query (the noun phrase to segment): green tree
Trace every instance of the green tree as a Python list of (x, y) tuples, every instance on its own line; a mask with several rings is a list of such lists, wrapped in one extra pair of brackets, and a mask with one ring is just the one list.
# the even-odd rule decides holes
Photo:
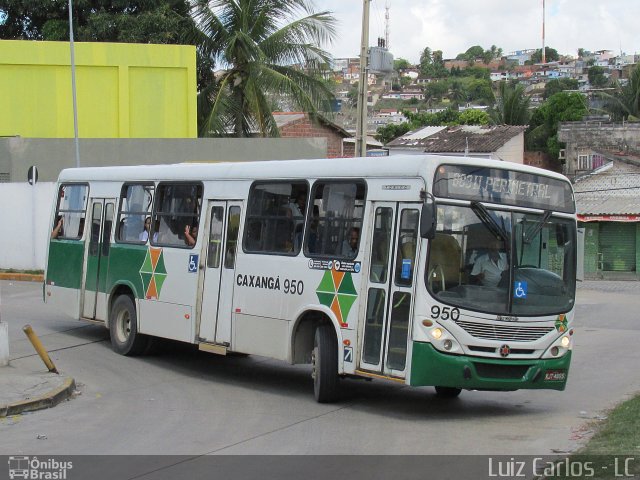
[(597, 66), (591, 66), (588, 71), (588, 80), (590, 85), (597, 88), (607, 86), (608, 80), (605, 74), (605, 69), (601, 67)]
[(497, 59), (501, 58), (502, 54), (502, 49), (497, 47), (493, 44), (488, 50), (484, 51), (483, 55), (482, 56), (484, 64), (488, 64), (495, 59)]
[(445, 80), (439, 80), (441, 81), (431, 82), (425, 86), (424, 91), (426, 98), (432, 101), (440, 102), (447, 93), (449, 89), (449, 82)]
[(472, 61), (478, 58), (484, 57), (483, 56), (485, 51), (484, 50), (481, 46), (477, 45), (476, 45), (467, 49), (467, 50), (464, 55), (467, 60)]
[(466, 68), (462, 72), (463, 76), (471, 76), (477, 79), (483, 79), (489, 81), (491, 72), (489, 68), (474, 65)]
[(557, 130), (560, 122), (569, 121), (579, 121), (588, 113), (588, 109), (586, 105), (586, 98), (582, 95), (578, 93), (574, 93), (560, 92), (553, 95), (538, 108), (534, 113), (531, 119), (529, 128), (525, 135), (525, 140), (528, 150), (541, 151), (547, 152), (553, 158), (557, 158), (561, 146), (557, 136)]
[[(189, 15), (189, 0), (157, 0), (135, 1), (86, 0), (74, 2), (73, 8), (74, 26), (74, 39), (80, 41), (95, 41), (153, 43), (177, 43), (183, 40), (184, 33), (195, 24)], [(0, 10), (0, 18), (4, 16), (4, 23), (0, 31), (0, 38), (9, 39), (69, 41), (68, 0), (49, 0), (45, 2), (21, 0), (4, 0)]]
[(637, 65), (633, 70), (626, 85), (622, 86), (618, 83), (615, 84), (616, 90), (615, 94), (601, 93), (600, 97), (605, 99), (605, 110), (611, 114), (613, 120), (618, 121), (626, 120), (627, 121), (640, 121), (640, 65)]
[[(548, 62), (558, 61), (560, 57), (556, 49), (549, 47), (545, 47), (545, 61)], [(541, 63), (542, 59), (542, 49), (538, 49), (531, 55), (531, 63)]]
[[(183, 44), (195, 28), (195, 23), (189, 14), (189, 0), (151, 0), (139, 1), (85, 0), (73, 2), (74, 38), (77, 41), (134, 43)], [(0, 12), (0, 37), (4, 39), (69, 41), (68, 0), (31, 1), (23, 0), (3, 0)], [(198, 89), (204, 88), (212, 82), (213, 59), (197, 55)]]
[(399, 70), (403, 70), (411, 67), (411, 64), (406, 59), (402, 58), (397, 58), (399, 59), (394, 59), (394, 70), (399, 71)]
[(473, 78), (467, 85), (466, 89), (467, 93), (467, 97), (469, 101), (479, 101), (486, 105), (491, 105), (495, 102), (495, 98), (492, 87), (492, 82), (487, 79), (479, 79)]
[(199, 99), (199, 110), (205, 112), (202, 116), (201, 134), (221, 136), (231, 133), (238, 137), (248, 136), (257, 130), (262, 136), (278, 136), (279, 132), (273, 116), (269, 98), (283, 97), (305, 112), (329, 111), (333, 95), (322, 74), (331, 57), (320, 46), (335, 37), (335, 19), (328, 11), (315, 12), (307, 0), (218, 0), (212, 4), (205, 0), (196, 0), (192, 12), (199, 29), (194, 41), (204, 56), (216, 59), (217, 64), (225, 68), (214, 87), (200, 92)]
[(459, 106), (467, 102), (468, 100), (468, 94), (463, 83), (459, 80), (453, 80), (450, 85), (449, 93), (448, 97), (452, 104), (455, 110), (458, 110)]
[(459, 119), (460, 124), (467, 125), (488, 125), (490, 122), (490, 117), (488, 113), (480, 110), (469, 109), (464, 111), (460, 114)]
[(503, 81), (498, 84), (498, 96), (495, 107), (491, 111), (490, 115), (494, 123), (498, 124), (513, 125), (526, 125), (529, 119), (529, 109), (530, 99), (525, 95), (524, 86), (520, 84), (515, 84)]
[(408, 132), (411, 128), (411, 124), (407, 122), (404, 122), (400, 124), (390, 124), (382, 127), (378, 127), (376, 133), (375, 138), (384, 144), (388, 143), (398, 137), (403, 135)]
[(559, 79), (553, 79), (545, 84), (544, 97), (545, 100), (552, 96), (553, 94), (561, 92), (567, 90), (578, 90), (578, 82), (576, 79), (564, 78)]

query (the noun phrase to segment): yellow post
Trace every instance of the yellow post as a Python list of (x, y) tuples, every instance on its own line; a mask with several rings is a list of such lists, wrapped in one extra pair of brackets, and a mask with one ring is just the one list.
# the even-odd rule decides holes
[(43, 361), (50, 372), (58, 374), (59, 373), (41, 342), (35, 333), (30, 325), (26, 325), (23, 330), (34, 347), (36, 351), (40, 357)]

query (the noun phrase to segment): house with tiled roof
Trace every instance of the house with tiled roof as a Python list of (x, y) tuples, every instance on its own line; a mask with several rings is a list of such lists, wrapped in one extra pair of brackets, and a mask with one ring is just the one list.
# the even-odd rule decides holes
[[(282, 138), (311, 138), (326, 139), (327, 145), (327, 158), (339, 158), (348, 157), (350, 158), (355, 156), (355, 141), (353, 135), (340, 126), (319, 114), (311, 114), (303, 112), (272, 112)], [(367, 151), (372, 150), (378, 150), (383, 145), (372, 138), (367, 138)]]
[(460, 156), (501, 160), (524, 164), (524, 136), (525, 126), (517, 126), (503, 125), (495, 126), (461, 125), (452, 127), (440, 126), (427, 126), (410, 132), (393, 140), (386, 145), (391, 155), (400, 154), (430, 154)]
[(574, 186), (579, 226), (585, 228), (584, 265), (585, 276), (595, 278), (604, 276), (616, 278), (637, 278), (640, 267), (640, 164), (614, 160), (576, 179)]
[(313, 115), (303, 112), (272, 112), (280, 133), (280, 136), (284, 138), (325, 138), (327, 142), (327, 158), (337, 158), (345, 156), (343, 140), (352, 136), (341, 127), (321, 115)]

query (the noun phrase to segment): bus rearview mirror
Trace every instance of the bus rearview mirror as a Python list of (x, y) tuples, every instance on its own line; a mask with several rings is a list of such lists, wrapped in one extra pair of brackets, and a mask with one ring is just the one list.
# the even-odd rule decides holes
[(432, 198), (427, 198), (422, 206), (420, 224), (420, 234), (421, 238), (431, 239), (435, 238), (437, 219), (435, 204)]

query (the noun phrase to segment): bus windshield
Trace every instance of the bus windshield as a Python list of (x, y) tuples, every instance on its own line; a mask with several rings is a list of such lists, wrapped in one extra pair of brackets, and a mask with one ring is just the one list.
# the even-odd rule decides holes
[(573, 308), (575, 290), (576, 248), (576, 229), (574, 220), (555, 216), (549, 211), (538, 213), (525, 213), (491, 209), (478, 202), (474, 202), (469, 206), (438, 204), (437, 234), (430, 244), (425, 280), (430, 293), (439, 301), (461, 308), (500, 315), (537, 316), (564, 313)]

